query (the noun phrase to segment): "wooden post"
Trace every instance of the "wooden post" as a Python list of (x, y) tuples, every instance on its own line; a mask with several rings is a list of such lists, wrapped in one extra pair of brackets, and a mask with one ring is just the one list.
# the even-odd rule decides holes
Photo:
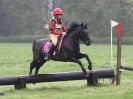
[(98, 74), (93, 72), (92, 72), (87, 79), (87, 85), (90, 86), (94, 86), (98, 85)]
[(117, 27), (118, 30), (117, 35), (117, 68), (116, 72), (117, 70), (116, 79), (116, 85), (119, 85), (120, 84), (121, 76), (121, 70), (120, 72), (121, 64), (121, 48), (122, 40), (121, 42), (122, 32), (122, 26), (123, 28), (122, 23), (119, 23)]
[(26, 83), (25, 78), (19, 78), (17, 83), (14, 85), (15, 89), (19, 89), (18, 90), (26, 88)]
[(120, 84), (121, 76), (121, 70), (120, 72), (121, 64), (121, 45), (122, 41), (121, 40), (121, 36), (117, 36), (118, 40), (117, 38), (117, 63), (116, 76), (116, 85), (119, 85)]

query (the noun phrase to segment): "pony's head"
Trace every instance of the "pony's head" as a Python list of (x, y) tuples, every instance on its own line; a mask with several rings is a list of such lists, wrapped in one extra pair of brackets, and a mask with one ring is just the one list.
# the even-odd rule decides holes
[(81, 23), (80, 26), (80, 32), (79, 30), (80, 34), (80, 38), (81, 42), (82, 42), (87, 45), (91, 45), (91, 40), (89, 35), (88, 28), (87, 24), (85, 24)]
[(77, 39), (78, 37), (81, 41), (82, 42), (87, 45), (90, 45), (91, 44), (91, 40), (89, 36), (88, 28), (87, 24), (82, 24), (84, 23), (79, 24), (76, 22), (72, 22), (70, 25), (69, 29), (68, 30), (68, 34), (75, 33), (73, 34), (77, 35)]

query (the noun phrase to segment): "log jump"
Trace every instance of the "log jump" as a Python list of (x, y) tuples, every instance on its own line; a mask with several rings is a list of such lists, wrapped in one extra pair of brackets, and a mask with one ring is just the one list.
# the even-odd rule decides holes
[(125, 66), (123, 65), (119, 68), (122, 69), (132, 71), (133, 71), (133, 66)]
[(87, 72), (89, 76), (87, 77), (89, 78), (86, 77), (82, 71), (73, 72), (69, 72), (55, 73), (46, 74), (30, 75), (21, 76), (11, 77), (1, 77), (0, 80), (0, 86), (5, 85), (14, 85), (15, 87), (15, 89), (19, 89), (26, 88), (26, 84), (35, 83), (49, 82), (62, 81), (66, 81), (79, 80), (83, 80), (87, 79), (87, 84), (90, 85), (97, 85), (98, 83), (98, 79), (105, 78), (113, 78), (114, 76), (114, 70), (110, 69), (102, 69), (98, 70), (94, 70), (90, 71), (88, 70)]

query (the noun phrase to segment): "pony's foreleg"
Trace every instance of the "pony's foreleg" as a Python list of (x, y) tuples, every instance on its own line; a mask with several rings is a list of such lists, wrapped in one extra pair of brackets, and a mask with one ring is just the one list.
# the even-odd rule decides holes
[(71, 61), (76, 63), (79, 64), (82, 70), (86, 76), (87, 78), (88, 76), (87, 72), (83, 65), (81, 61), (73, 57), (70, 58)]
[(35, 74), (38, 74), (38, 72), (40, 68), (40, 67), (47, 61), (43, 59), (39, 61), (38, 62), (38, 63), (35, 70)]
[(86, 54), (79, 53), (78, 55), (78, 59), (85, 58), (87, 59), (85, 60), (87, 60), (89, 65), (88, 68), (90, 70), (92, 70), (92, 63), (88, 55)]

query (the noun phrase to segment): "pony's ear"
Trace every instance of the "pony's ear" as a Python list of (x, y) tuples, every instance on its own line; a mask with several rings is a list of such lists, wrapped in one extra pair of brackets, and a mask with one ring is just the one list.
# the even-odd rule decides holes
[(81, 24), (81, 28), (85, 27), (84, 26), (83, 21)]
[(83, 27), (88, 28), (88, 24), (84, 24), (86, 25)]

